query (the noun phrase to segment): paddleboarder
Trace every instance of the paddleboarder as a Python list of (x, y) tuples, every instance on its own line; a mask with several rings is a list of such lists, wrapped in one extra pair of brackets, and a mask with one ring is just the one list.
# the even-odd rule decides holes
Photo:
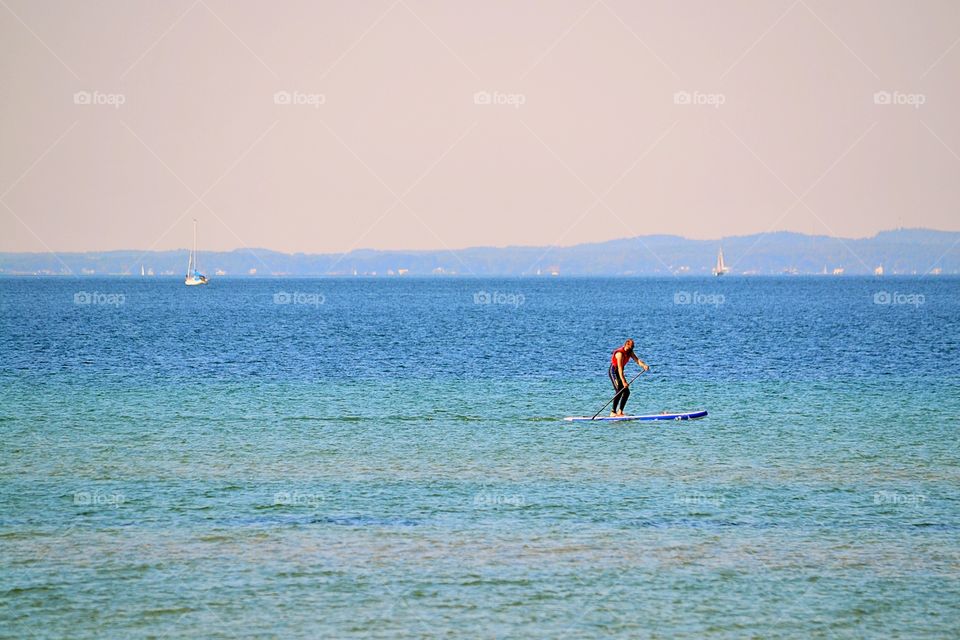
[(637, 357), (634, 351), (634, 343), (633, 339), (627, 339), (623, 346), (612, 352), (611, 363), (608, 373), (616, 393), (610, 417), (623, 416), (626, 403), (630, 394), (629, 384), (624, 376), (624, 366), (632, 359), (645, 371), (649, 371), (649, 366)]

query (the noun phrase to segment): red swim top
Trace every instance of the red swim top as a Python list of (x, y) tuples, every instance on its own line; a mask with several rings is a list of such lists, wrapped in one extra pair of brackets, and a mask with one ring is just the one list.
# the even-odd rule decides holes
[(623, 366), (626, 366), (633, 355), (633, 350), (627, 350), (623, 347), (620, 347), (612, 352), (611, 363), (614, 367), (618, 365), (616, 358), (616, 353), (621, 353), (622, 360), (621, 362)]

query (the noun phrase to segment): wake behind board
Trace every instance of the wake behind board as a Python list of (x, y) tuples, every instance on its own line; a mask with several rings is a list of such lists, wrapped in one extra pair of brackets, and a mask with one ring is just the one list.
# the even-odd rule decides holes
[(700, 411), (673, 413), (668, 413), (644, 415), (631, 415), (611, 417), (603, 417), (599, 416), (593, 420), (591, 417), (566, 417), (562, 420), (573, 422), (609, 422), (632, 421), (680, 421), (700, 419), (708, 415), (708, 411), (702, 410)]

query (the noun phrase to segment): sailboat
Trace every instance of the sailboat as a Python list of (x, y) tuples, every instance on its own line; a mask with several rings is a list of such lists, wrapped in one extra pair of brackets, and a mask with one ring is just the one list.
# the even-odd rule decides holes
[(729, 268), (725, 264), (723, 255), (722, 248), (720, 248), (717, 259), (716, 265), (711, 272), (716, 276), (721, 276), (729, 272)]
[(199, 285), (203, 285), (208, 283), (206, 276), (200, 273), (197, 262), (197, 220), (194, 218), (194, 238), (193, 247), (189, 255), (187, 271), (185, 278), (185, 285), (190, 286)]

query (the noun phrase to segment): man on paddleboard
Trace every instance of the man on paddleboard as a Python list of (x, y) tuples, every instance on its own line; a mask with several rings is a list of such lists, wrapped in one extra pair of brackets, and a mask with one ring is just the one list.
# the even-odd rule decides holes
[(611, 363), (608, 373), (616, 393), (610, 417), (623, 416), (625, 406), (630, 394), (629, 384), (624, 376), (624, 367), (632, 358), (645, 371), (649, 371), (649, 366), (638, 358), (633, 351), (634, 343), (633, 339), (627, 339), (623, 346), (612, 352)]

